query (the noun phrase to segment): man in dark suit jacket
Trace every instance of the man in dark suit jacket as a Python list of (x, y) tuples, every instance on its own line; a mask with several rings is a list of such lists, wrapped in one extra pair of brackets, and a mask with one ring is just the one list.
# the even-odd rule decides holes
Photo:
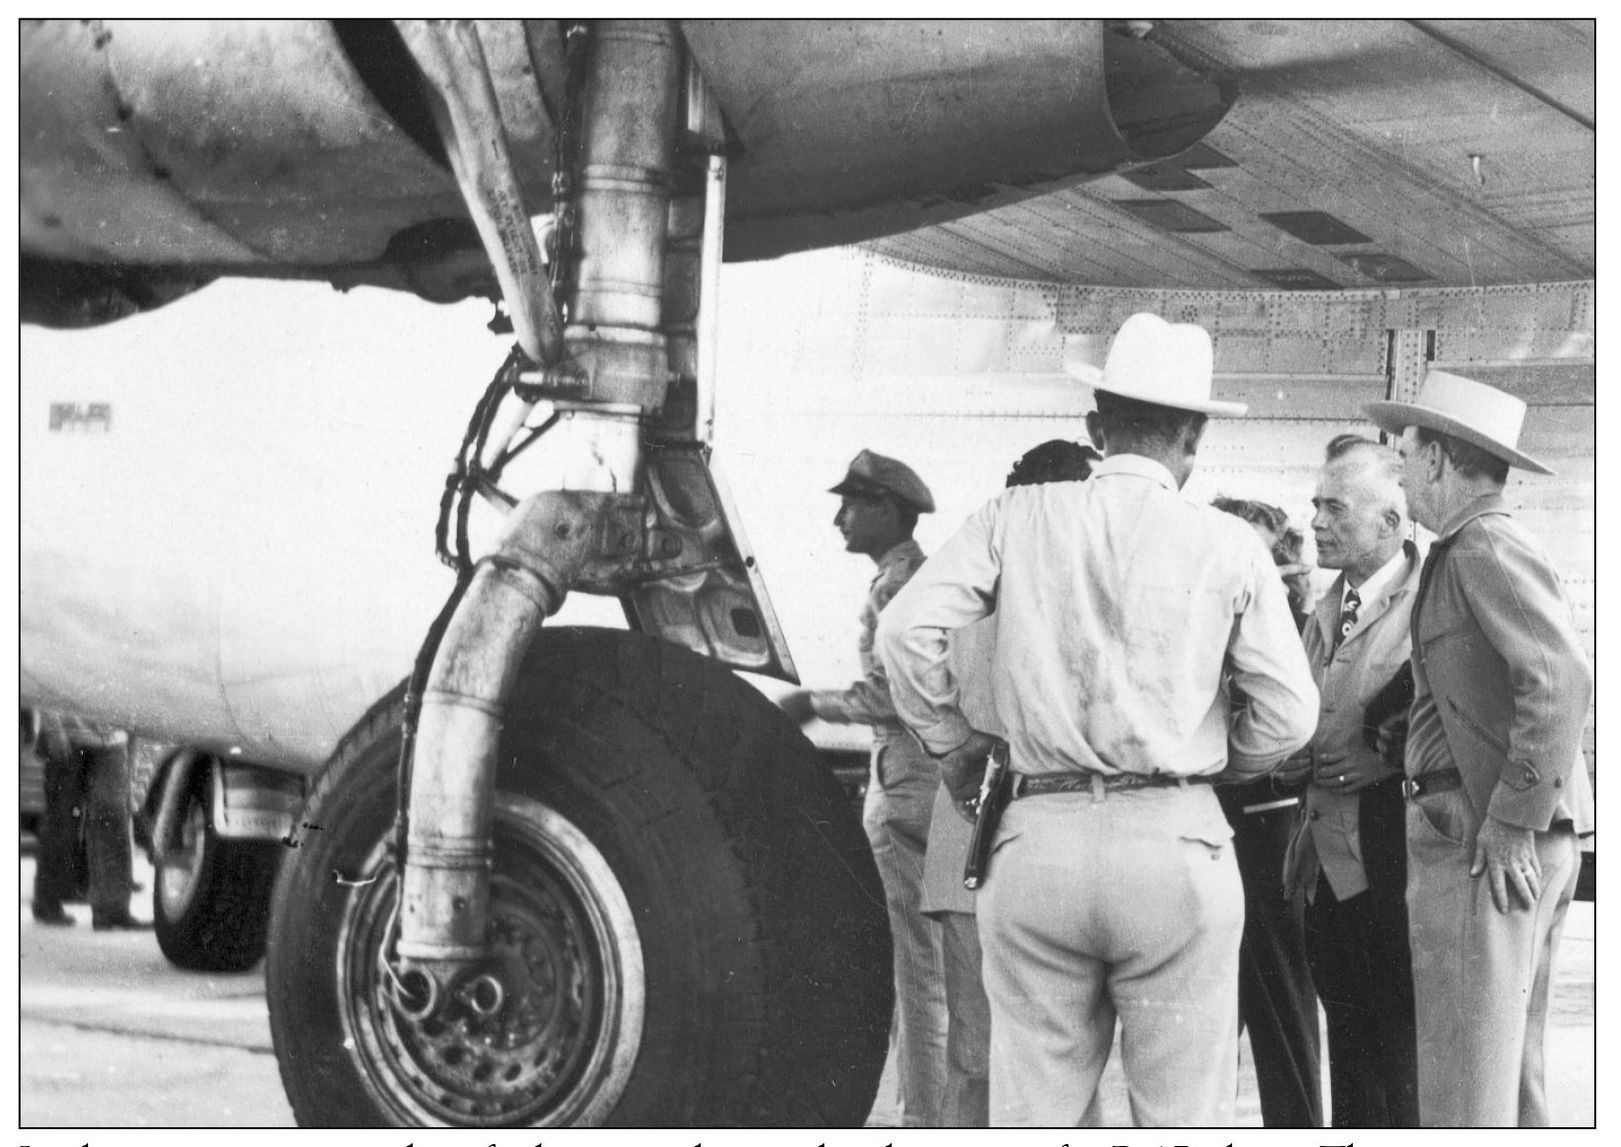
[[(1282, 770), (1251, 783), (1216, 786), (1216, 794), (1234, 834), (1234, 849), (1244, 889), (1245, 921), (1240, 949), (1238, 994), (1240, 1030), (1249, 1033), (1263, 1123), (1267, 1128), (1323, 1126), (1317, 999), (1308, 962), (1299, 907), (1282, 894), (1283, 862), (1292, 834), (1304, 781), (1298, 771), (1290, 777)], [(1286, 512), (1264, 502), (1218, 497), (1211, 504), (1250, 523), (1268, 547), (1289, 590), (1290, 606), (1298, 628), (1307, 620), (1296, 587), (1309, 567), (1299, 565), (1301, 535), (1289, 527)]]
[(1437, 535), (1424, 567), (1412, 617), (1415, 690), (1405, 762), (1408, 897), (1419, 1049), (1419, 1113), (1426, 1126), (1546, 1126), (1543, 1050), (1554, 960), (1579, 871), (1578, 838), (1593, 829), (1592, 793), (1580, 746), (1592, 692), (1592, 673), (1558, 574), (1534, 538), (1511, 518), (1502, 495), (1510, 466), (1547, 474), (1547, 468), (1517, 448), (1526, 405), (1507, 393), (1445, 372), (1430, 371), (1415, 403), (1377, 402), (1366, 410), (1383, 429), (1399, 434), (1410, 514)]
[(1399, 454), (1367, 438), (1344, 434), (1331, 442), (1316, 487), (1313, 524), (1319, 566), (1342, 570), (1302, 632), (1304, 645), (1322, 701), (1318, 724), (1308, 750), (1279, 773), (1310, 782), (1284, 866), (1286, 888), (1304, 901), (1305, 950), (1319, 997), (1327, 1014), (1332, 1124), (1337, 1127), (1416, 1127), (1416, 1047), (1405, 892), (1406, 858), (1400, 779), (1410, 687), (1410, 611), (1420, 572), (1419, 556), (1407, 533)]

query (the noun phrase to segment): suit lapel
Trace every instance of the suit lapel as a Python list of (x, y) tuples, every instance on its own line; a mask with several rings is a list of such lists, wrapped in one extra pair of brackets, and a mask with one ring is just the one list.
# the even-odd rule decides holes
[(1314, 623), (1318, 629), (1322, 649), (1326, 651), (1333, 649), (1333, 638), (1338, 626), (1341, 605), (1344, 593), (1344, 576), (1342, 572), (1334, 581), (1319, 603), (1314, 614)]
[[(1412, 592), (1413, 571), (1412, 564), (1416, 559), (1416, 550), (1409, 552), (1404, 544), (1403, 554), (1407, 564), (1403, 570), (1385, 586), (1379, 597), (1370, 602), (1365, 601), (1359, 611), (1356, 624), (1341, 642), (1342, 646), (1358, 637), (1366, 630), (1403, 595)], [(1335, 582), (1335, 589), (1331, 592), (1332, 600), (1338, 601), (1344, 577), (1343, 572)], [(1337, 607), (1333, 614), (1334, 620), (1330, 625), (1337, 623), (1338, 611)]]

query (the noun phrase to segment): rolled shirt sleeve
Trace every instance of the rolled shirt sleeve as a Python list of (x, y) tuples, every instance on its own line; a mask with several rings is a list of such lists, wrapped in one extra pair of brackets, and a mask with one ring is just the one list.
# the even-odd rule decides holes
[(957, 706), (957, 687), (950, 671), (948, 633), (987, 616), (994, 608), (999, 562), (992, 542), (996, 509), (994, 501), (971, 516), (951, 539), (918, 572), (896, 596), (878, 620), (877, 651), (887, 671), (891, 697), (898, 717), (933, 755), (943, 754), (965, 741), (973, 729)]
[(839, 690), (812, 690), (810, 696), (812, 712), (819, 718), (836, 723), (864, 724), (878, 726), (893, 723), (898, 717), (888, 694), (887, 683), (881, 671), (874, 670), (865, 678)]
[(891, 696), (888, 676), (875, 648), (876, 632), (880, 617), (898, 592), (924, 563), (924, 553), (915, 541), (908, 539), (884, 555), (862, 608), (859, 653), (863, 676), (844, 689), (811, 691), (809, 699), (813, 714), (824, 720), (837, 723), (867, 724), (878, 729), (898, 727), (898, 718)]
[(1273, 566), (1251, 563), (1251, 587), (1236, 619), (1227, 659), (1234, 694), (1243, 698), (1230, 727), (1226, 775), (1232, 779), (1248, 779), (1265, 774), (1308, 743), (1318, 723), (1319, 697), (1289, 606), (1285, 589)]

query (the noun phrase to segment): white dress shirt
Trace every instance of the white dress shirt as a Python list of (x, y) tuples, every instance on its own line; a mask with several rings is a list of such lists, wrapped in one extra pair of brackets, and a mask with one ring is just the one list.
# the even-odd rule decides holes
[[(1395, 554), (1381, 567), (1355, 588), (1361, 602), (1365, 605), (1376, 600), (1386, 587), (1405, 568), (1408, 556), (1402, 548), (1398, 548)], [(1344, 612), (1346, 597), (1352, 588), (1348, 577), (1343, 579), (1340, 606), (1340, 613)]]

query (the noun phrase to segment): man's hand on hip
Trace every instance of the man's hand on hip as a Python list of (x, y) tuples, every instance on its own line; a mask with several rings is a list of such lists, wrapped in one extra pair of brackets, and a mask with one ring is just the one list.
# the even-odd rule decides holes
[(1487, 815), (1478, 833), (1470, 875), (1475, 878), (1485, 872), (1494, 905), (1499, 912), (1507, 914), (1520, 908), (1530, 909), (1534, 907), (1541, 894), (1541, 870), (1532, 830), (1509, 825)]
[(1313, 771), (1314, 755), (1309, 748), (1289, 757), (1270, 775), (1276, 783), (1286, 786), (1292, 786), (1309, 779)]
[(1359, 755), (1355, 758), (1344, 752), (1329, 752), (1315, 756), (1312, 780), (1318, 786), (1333, 792), (1352, 793), (1393, 775), (1395, 770), (1380, 759), (1369, 760)]
[(983, 732), (974, 731), (960, 744), (944, 755), (937, 757), (943, 781), (957, 808), (962, 809), (965, 802), (977, 797), (983, 778), (987, 759), (997, 739)]

